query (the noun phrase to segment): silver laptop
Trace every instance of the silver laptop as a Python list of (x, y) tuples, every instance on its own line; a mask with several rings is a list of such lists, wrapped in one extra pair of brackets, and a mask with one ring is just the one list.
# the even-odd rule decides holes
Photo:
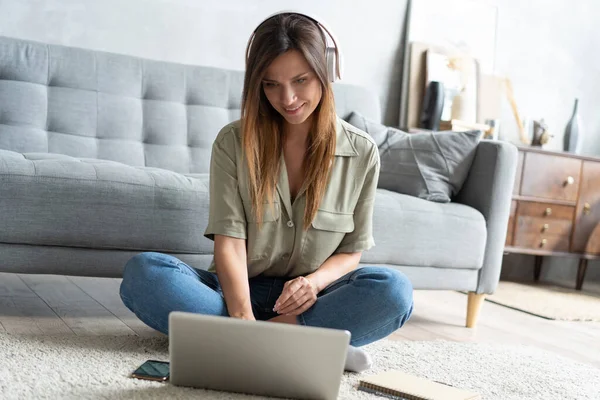
[(175, 385), (267, 396), (303, 399), (315, 399), (328, 400), (337, 399), (350, 338), (350, 331), (300, 326), (262, 321), (248, 321), (226, 317), (210, 316), (184, 312), (170, 312), (169, 321), (170, 382)]

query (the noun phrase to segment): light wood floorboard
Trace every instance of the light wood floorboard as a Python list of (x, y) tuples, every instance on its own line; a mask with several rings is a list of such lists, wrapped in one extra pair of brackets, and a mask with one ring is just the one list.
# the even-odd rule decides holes
[(52, 335), (56, 334), (69, 335), (74, 335), (74, 333), (65, 323), (44, 301), (37, 297), (14, 297), (2, 296), (0, 299), (0, 317), (2, 325), (7, 333), (16, 334), (41, 334)]
[(17, 274), (5, 273), (0, 273), (0, 297), (38, 297), (19, 277)]
[[(128, 335), (151, 336), (161, 335), (144, 324), (122, 304), (119, 294), (120, 279), (41, 275), (11, 274), (0, 273), (0, 332), (15, 333), (97, 335)], [(465, 327), (467, 295), (453, 291), (414, 291), (415, 307), (413, 315), (407, 324), (388, 338), (396, 340), (446, 340), (464, 342), (483, 342), (530, 345), (573, 359), (600, 367), (600, 322), (575, 322), (547, 320), (488, 302), (484, 302), (477, 327), (471, 330)]]
[(75, 334), (52, 309), (15, 274), (0, 273), (0, 332), (4, 332), (16, 334)]
[(163, 336), (161, 333), (151, 329), (145, 324), (132, 312), (124, 305), (119, 295), (119, 291), (121, 279), (94, 278), (88, 277), (74, 277), (70, 276), (68, 279), (103, 306), (114, 315), (118, 318), (137, 334), (144, 337), (153, 336)]
[(126, 324), (114, 315), (98, 302), (83, 291), (65, 276), (45, 275), (34, 275), (18, 274), (24, 283), (44, 301), (65, 323), (74, 332), (79, 335), (102, 335), (106, 334), (117, 335), (125, 335), (136, 334)]

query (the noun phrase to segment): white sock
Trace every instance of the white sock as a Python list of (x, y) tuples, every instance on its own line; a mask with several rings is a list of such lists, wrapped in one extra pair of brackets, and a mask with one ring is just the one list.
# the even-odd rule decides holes
[(369, 354), (363, 350), (359, 348), (351, 346), (348, 346), (347, 356), (345, 364), (345, 370), (353, 372), (360, 372), (364, 371), (368, 369), (372, 366), (372, 360)]

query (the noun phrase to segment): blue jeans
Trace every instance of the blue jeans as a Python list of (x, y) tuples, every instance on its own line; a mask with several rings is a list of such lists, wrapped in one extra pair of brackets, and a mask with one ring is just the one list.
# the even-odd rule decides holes
[[(332, 283), (319, 293), (317, 300), (311, 308), (299, 316), (297, 320), (301, 325), (347, 330), (351, 333), (351, 345), (360, 346), (368, 344), (387, 336), (399, 328), (409, 319), (413, 309), (412, 285), (404, 274), (391, 268), (379, 267), (365, 267), (354, 270)], [(211, 315), (228, 316), (225, 300), (216, 273), (193, 268), (174, 257), (161, 253), (147, 252), (134, 256), (125, 266), (120, 292), (123, 303), (145, 323), (164, 334), (168, 334), (168, 314), (173, 311), (181, 311)], [(258, 276), (249, 279), (252, 307), (256, 320), (267, 320), (279, 315), (273, 311), (275, 302), (281, 293), (286, 279)]]

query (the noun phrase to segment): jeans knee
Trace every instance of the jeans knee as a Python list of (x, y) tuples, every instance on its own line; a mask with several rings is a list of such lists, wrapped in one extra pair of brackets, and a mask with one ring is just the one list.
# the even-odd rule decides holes
[(394, 315), (398, 317), (409, 317), (412, 312), (413, 304), (413, 285), (405, 274), (395, 269), (385, 267), (380, 269), (379, 267), (374, 270), (377, 276), (377, 295), (380, 296), (383, 302)]
[(135, 276), (139, 275), (143, 269), (144, 266), (148, 264), (148, 260), (152, 258), (152, 253), (148, 253), (144, 252), (146, 253), (141, 253), (136, 255), (128, 260), (125, 265), (123, 271), (123, 279), (130, 279)]
[(388, 284), (389, 287), (388, 292), (391, 294), (390, 303), (394, 305), (396, 312), (400, 315), (405, 315), (412, 311), (413, 303), (413, 288), (412, 284), (406, 275), (399, 271), (390, 269), (390, 276)]
[(120, 293), (121, 297), (131, 297), (132, 284), (138, 284), (142, 283), (148, 279), (151, 272), (150, 266), (154, 265), (156, 261), (160, 258), (161, 254), (152, 252), (145, 252), (138, 254), (128, 260), (123, 269), (123, 280), (120, 287)]

